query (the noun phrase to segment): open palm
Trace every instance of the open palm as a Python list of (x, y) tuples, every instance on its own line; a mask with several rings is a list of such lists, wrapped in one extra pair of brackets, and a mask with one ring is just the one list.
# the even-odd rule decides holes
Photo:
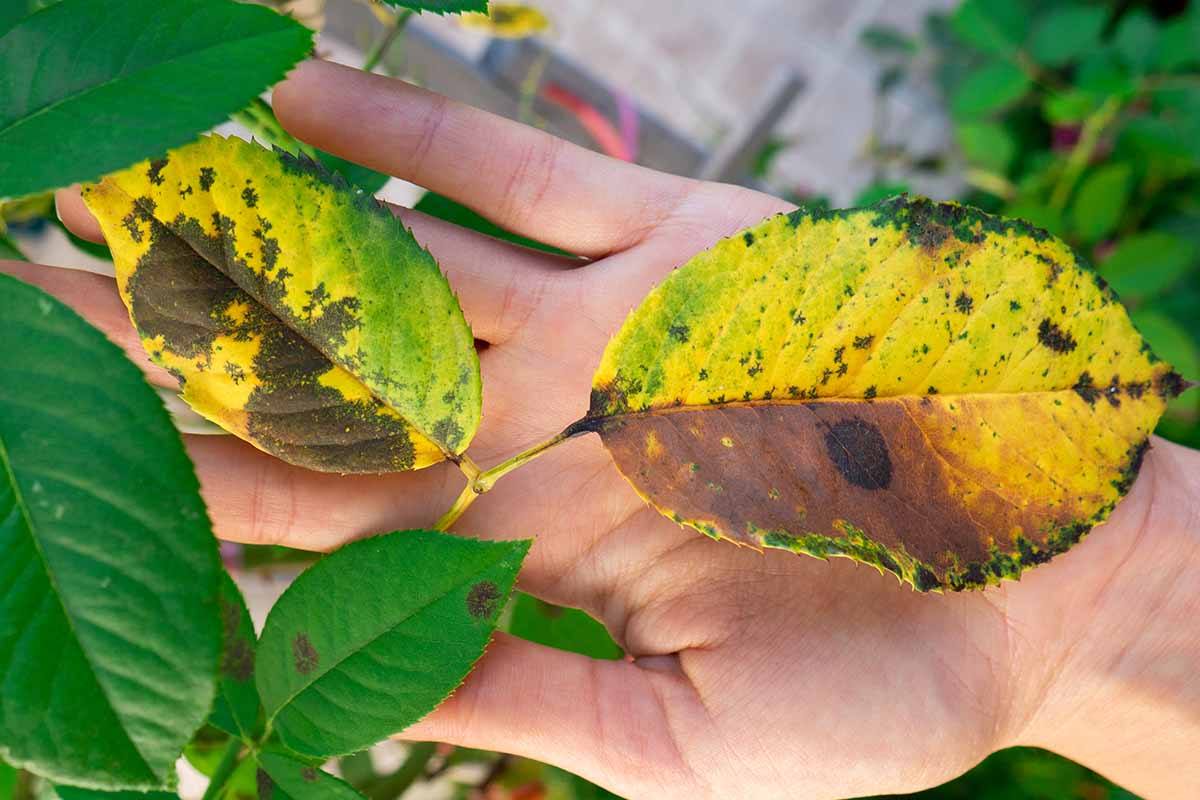
[[(867, 567), (736, 547), (682, 529), (646, 507), (617, 471), (595, 436), (573, 440), (504, 479), (454, 525), (459, 533), (537, 540), (519, 580), (523, 589), (552, 602), (584, 608), (603, 621), (633, 659), (602, 663), (501, 636), (457, 695), (404, 735), (506, 751), (554, 762), (629, 797), (837, 797), (920, 789), (958, 774), (998, 747), (1038, 738), (1073, 689), (1063, 690), (1061, 675), (1094, 652), (1089, 616), (1119, 602), (1128, 615), (1151, 590), (1143, 563), (1158, 546), (1150, 523), (1153, 478), (1144, 477), (1110, 522), (1080, 547), (1015, 584), (963, 596), (920, 595)], [(290, 132), (316, 146), (447, 195), (512, 230), (584, 257), (572, 260), (526, 250), (405, 210), (398, 211), (444, 267), (483, 348), (484, 422), (470, 453), (484, 467), (554, 433), (583, 414), (604, 345), (632, 307), (673, 268), (719, 239), (790, 206), (758, 192), (669, 176), (615, 161), (402, 83), (312, 61), (275, 90), (276, 112)], [(347, 477), (310, 473), (275, 460), (230, 437), (191, 437), (188, 442), (218, 534), (232, 540), (325, 550), (356, 537), (398, 528), (429, 527), (463, 486), (451, 464), (401, 475)], [(147, 361), (109, 278), (11, 263), (5, 269), (62, 297), (126, 348), (157, 383), (171, 387), (174, 379)], [(64, 221), (83, 237), (101, 238), (78, 196), (65, 192), (58, 198)], [(1146, 461), (1150, 472), (1163, 460), (1194, 459), (1193, 454), (1161, 444)]]

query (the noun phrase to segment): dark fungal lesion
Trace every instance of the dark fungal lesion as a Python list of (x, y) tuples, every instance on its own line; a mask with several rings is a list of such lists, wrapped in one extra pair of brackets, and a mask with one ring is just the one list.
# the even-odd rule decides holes
[(147, 179), (154, 185), (161, 185), (165, 182), (162, 173), (163, 169), (170, 163), (168, 158), (150, 160), (146, 175)]
[(954, 304), (957, 311), (963, 314), (970, 314), (973, 309), (973, 299), (963, 290), (956, 298)]
[(669, 325), (668, 332), (668, 337), (679, 343), (687, 343), (689, 340), (690, 330), (689, 326), (679, 323)]
[(247, 179), (247, 186), (244, 187), (241, 193), (242, 200), (248, 208), (253, 208), (257, 207), (259, 198), (258, 194), (251, 184), (249, 179)]
[(874, 490), (885, 489), (891, 484), (893, 468), (887, 443), (877, 426), (858, 417), (850, 417), (829, 425), (825, 433), (824, 440), (827, 455), (837, 470), (848, 483), (861, 488)]
[(478, 619), (483, 619), (491, 617), (497, 609), (501, 598), (501, 593), (497, 585), (493, 581), (485, 580), (473, 585), (469, 591), (466, 600), (466, 607), (469, 614)]
[(202, 191), (210, 191), (215, 181), (216, 175), (215, 169), (210, 166), (202, 166), (199, 171), (198, 182)]
[(300, 632), (293, 637), (292, 644), (293, 664), (297, 673), (304, 675), (311, 673), (319, 666), (319, 655), (306, 633)]
[(1045, 317), (1039, 324), (1037, 335), (1039, 343), (1055, 352), (1060, 353), (1067, 353), (1073, 351), (1077, 346), (1076, 340), (1056, 323)]

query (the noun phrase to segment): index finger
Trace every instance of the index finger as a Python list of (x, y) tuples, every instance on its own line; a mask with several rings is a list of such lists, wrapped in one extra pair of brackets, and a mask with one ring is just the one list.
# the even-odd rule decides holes
[(321, 61), (309, 61), (299, 67), (274, 90), (273, 104), (280, 122), (296, 137), (343, 157), (431, 189), (469, 207), (507, 229), (579, 255), (601, 256), (631, 247), (668, 216), (700, 183), (606, 157), (528, 126), (471, 107), (400, 81)]

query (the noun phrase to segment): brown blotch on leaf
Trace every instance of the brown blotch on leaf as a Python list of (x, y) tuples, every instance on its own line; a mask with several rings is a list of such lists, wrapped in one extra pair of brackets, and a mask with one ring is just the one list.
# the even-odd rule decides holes
[(1168, 400), (1173, 399), (1181, 394), (1192, 385), (1183, 379), (1182, 375), (1174, 371), (1169, 371), (1158, 376), (1155, 382), (1155, 389), (1159, 396)]
[(293, 638), (292, 647), (295, 668), (298, 673), (303, 675), (312, 672), (319, 665), (319, 655), (315, 648), (306, 634), (300, 633)]
[(1089, 372), (1085, 371), (1080, 374), (1076, 383), (1072, 388), (1078, 395), (1090, 405), (1095, 405), (1096, 400), (1101, 396), (1101, 389), (1094, 384), (1094, 380)]
[(168, 159), (164, 158), (150, 161), (149, 167), (147, 171), (147, 177), (150, 182), (155, 185), (163, 185), (164, 179), (161, 174), (162, 170), (169, 164)]
[(209, 191), (215, 181), (215, 170), (211, 167), (201, 167), (199, 175), (199, 182), (201, 190), (205, 191)]
[(317, 769), (313, 767), (304, 767), (301, 771), (301, 777), (305, 782), (312, 783), (317, 781), (319, 774)]
[(256, 784), (258, 800), (271, 800), (275, 785), (273, 781), (264, 769), (258, 768), (256, 772)]
[(484, 580), (471, 587), (466, 599), (466, 606), (469, 613), (475, 618), (486, 618), (491, 616), (497, 608), (501, 595), (498, 587), (494, 582)]
[(832, 424), (826, 432), (824, 439), (827, 454), (842, 476), (852, 485), (871, 490), (888, 488), (892, 479), (892, 465), (886, 441), (876, 426), (860, 418), (852, 417)]
[(1073, 351), (1076, 347), (1077, 343), (1072, 336), (1056, 324), (1048, 319), (1043, 319), (1039, 325), (1038, 332), (1038, 339), (1041, 344), (1058, 353), (1065, 353)]
[(869, 348), (873, 342), (873, 333), (865, 336), (856, 336), (853, 342), (853, 347), (860, 350)]

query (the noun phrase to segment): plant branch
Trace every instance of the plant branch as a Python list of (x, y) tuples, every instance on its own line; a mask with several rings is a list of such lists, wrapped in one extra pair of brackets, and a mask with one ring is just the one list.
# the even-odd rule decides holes
[(406, 27), (414, 12), (409, 9), (405, 9), (396, 15), (381, 37), (372, 48), (366, 56), (362, 68), (366, 72), (370, 72), (380, 63), (396, 40)]
[(411, 745), (405, 760), (395, 772), (378, 778), (361, 788), (362, 793), (370, 800), (394, 800), (401, 795), (415, 782), (424, 775), (426, 766), (436, 752), (436, 743), (418, 742)]
[(229, 742), (217, 766), (212, 775), (208, 786), (203, 795), (202, 800), (215, 800), (220, 797), (225, 786), (241, 761), (243, 742), (234, 736)]
[(1090, 162), (1103, 134), (1118, 115), (1122, 107), (1121, 99), (1115, 97), (1109, 97), (1104, 104), (1086, 119), (1082, 126), (1079, 139), (1072, 150), (1049, 199), (1051, 207), (1058, 211), (1062, 211), (1070, 197), (1080, 176)]
[(435, 530), (445, 531), (457, 521), (478, 496), (491, 490), (500, 478), (521, 467), (563, 442), (577, 435), (595, 430), (595, 420), (584, 418), (567, 427), (560, 433), (517, 454), (489, 469), (481, 471), (471, 460), (464, 455), (459, 457), (458, 465), (468, 477), (468, 482), (449, 510), (435, 523)]

